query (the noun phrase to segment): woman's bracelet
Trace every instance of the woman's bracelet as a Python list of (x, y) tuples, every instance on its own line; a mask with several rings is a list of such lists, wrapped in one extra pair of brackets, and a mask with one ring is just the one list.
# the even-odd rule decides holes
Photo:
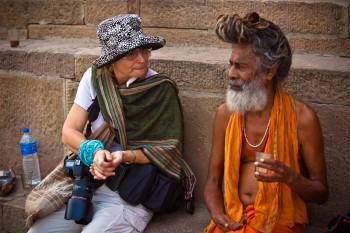
[(84, 140), (80, 145), (78, 153), (78, 155), (80, 159), (86, 166), (90, 166), (93, 162), (93, 158), (96, 151), (102, 149), (104, 149), (104, 146), (102, 142), (98, 140)]
[(134, 156), (133, 160), (131, 161), (125, 161), (125, 164), (131, 164), (136, 160), (136, 156), (137, 156), (136, 152), (132, 150), (130, 150)]

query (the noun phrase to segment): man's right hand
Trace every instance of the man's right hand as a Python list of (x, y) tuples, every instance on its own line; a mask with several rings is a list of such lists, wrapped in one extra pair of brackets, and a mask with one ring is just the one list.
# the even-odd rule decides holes
[(247, 219), (246, 218), (246, 214), (245, 216), (244, 214), (239, 223), (235, 222), (235, 221), (225, 214), (220, 214), (216, 216), (213, 216), (213, 219), (218, 227), (224, 232), (237, 230), (243, 227)]

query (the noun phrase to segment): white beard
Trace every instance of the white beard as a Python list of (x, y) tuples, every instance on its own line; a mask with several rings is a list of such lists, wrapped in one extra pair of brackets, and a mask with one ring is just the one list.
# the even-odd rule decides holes
[[(237, 91), (230, 89), (230, 85), (226, 94), (226, 100), (229, 111), (234, 112), (238, 112), (244, 114), (247, 112), (256, 112), (262, 110), (266, 106), (267, 102), (267, 92), (265, 87), (264, 87), (262, 79), (260, 77), (256, 76), (253, 80), (248, 83), (241, 85), (241, 90)], [(236, 80), (230, 80), (229, 84), (240, 85)]]

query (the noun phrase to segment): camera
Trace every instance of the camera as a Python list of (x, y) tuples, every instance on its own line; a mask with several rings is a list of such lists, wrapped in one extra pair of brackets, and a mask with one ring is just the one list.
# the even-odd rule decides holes
[(91, 222), (93, 213), (92, 210), (92, 202), (93, 192), (95, 188), (94, 180), (89, 170), (89, 167), (82, 163), (80, 159), (71, 160), (66, 157), (63, 165), (64, 173), (68, 176), (74, 178), (73, 191), (70, 199), (68, 200), (65, 213), (65, 220), (74, 220), (77, 224), (81, 224), (85, 225)]

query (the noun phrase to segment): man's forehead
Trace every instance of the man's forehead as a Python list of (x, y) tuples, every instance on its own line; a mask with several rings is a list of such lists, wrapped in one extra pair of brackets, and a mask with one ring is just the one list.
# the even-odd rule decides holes
[(234, 60), (236, 62), (244, 62), (255, 61), (256, 57), (253, 52), (252, 48), (250, 45), (246, 45), (236, 44), (238, 45), (233, 45), (232, 48), (231, 56), (230, 60)]

